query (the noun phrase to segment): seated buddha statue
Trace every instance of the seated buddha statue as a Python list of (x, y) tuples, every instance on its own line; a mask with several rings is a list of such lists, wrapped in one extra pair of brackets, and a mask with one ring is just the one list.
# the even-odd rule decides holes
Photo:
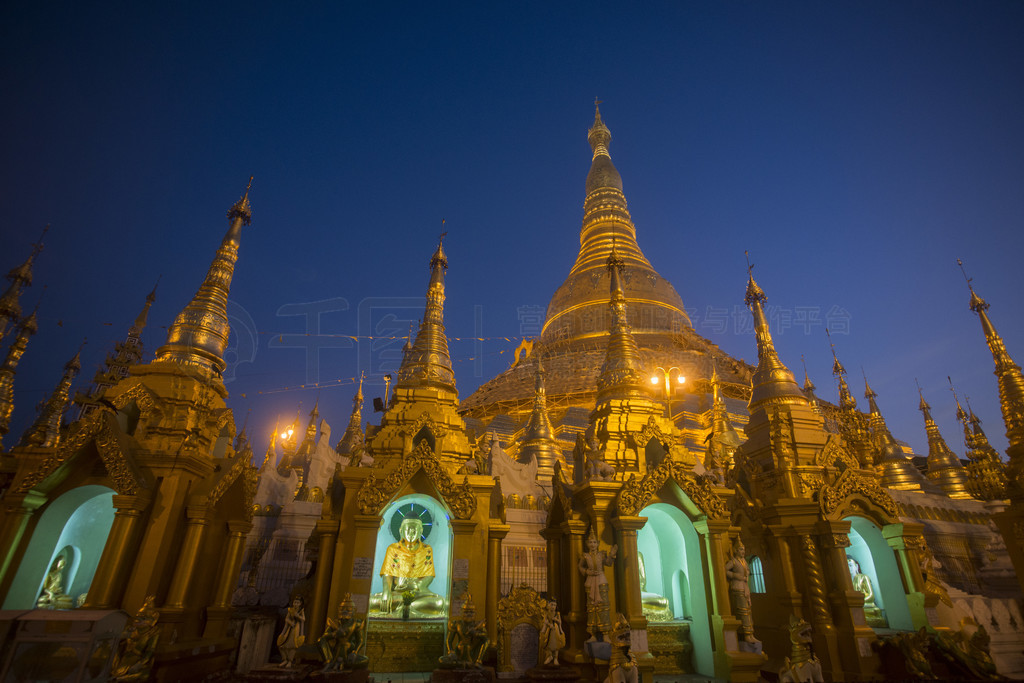
[(369, 603), (369, 617), (392, 616), (403, 617), (407, 606), (409, 618), (437, 618), (445, 616), (445, 599), (428, 589), (435, 575), (432, 548), (422, 540), (423, 524), (419, 519), (410, 517), (403, 520), (399, 528), (399, 540), (388, 546), (380, 570), (383, 581), (383, 591), (371, 595)]
[(42, 589), (36, 603), (36, 607), (40, 609), (70, 609), (74, 606), (73, 599), (64, 592), (64, 571), (66, 563), (65, 557), (61, 554), (53, 563), (43, 583)]
[(848, 558), (848, 564), (852, 579), (854, 589), (864, 595), (864, 604), (863, 609), (865, 618), (869, 625), (877, 627), (887, 626), (887, 622), (880, 608), (876, 605), (874, 592), (870, 578), (862, 572), (858, 562), (852, 558)]
[(641, 593), (641, 599), (643, 614), (649, 621), (665, 621), (672, 620), (674, 616), (668, 599), (658, 594), (646, 591), (646, 575), (645, 564), (643, 554), (638, 552), (639, 568), (639, 578)]

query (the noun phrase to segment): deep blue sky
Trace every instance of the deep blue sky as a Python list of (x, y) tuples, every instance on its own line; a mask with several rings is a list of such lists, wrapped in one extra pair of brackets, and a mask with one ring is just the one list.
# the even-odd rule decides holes
[[(386, 334), (418, 316), (442, 217), (449, 232), (448, 330), (451, 337), (515, 338), (525, 333), (519, 314), (544, 306), (575, 260), (589, 151), (585, 138), (599, 96), (642, 249), (681, 294), (699, 330), (736, 357), (756, 358), (753, 334), (737, 332), (732, 310), (742, 306), (747, 248), (775, 313), (776, 344), (784, 361), (801, 376), (801, 353), (822, 396), (835, 398), (824, 320), (849, 324), (833, 337), (859, 397), (863, 365), (896, 436), (927, 452), (914, 380), (917, 376), (951, 447), (963, 452), (946, 375), (970, 398), (995, 444), (1005, 446), (992, 362), (954, 259), (963, 258), (1014, 358), (1024, 361), (1020, 258), (1024, 249), (1024, 3), (947, 3), (931, 2), (646, 3), (641, 11), (616, 3), (104, 3), (5, 3), (0, 13), (3, 153), (0, 157), (0, 269), (22, 261), (43, 223), (53, 223), (24, 307), (33, 305), (45, 287), (40, 329), (20, 366), (11, 442), (32, 420), (32, 408), (57, 383), (63, 363), (88, 336), (80, 387), (127, 329), (158, 274), (164, 275), (145, 337), (148, 359), (201, 280), (227, 225), (224, 215), (253, 173), (253, 225), (245, 231), (232, 292), (233, 314), (253, 320), (239, 347), (253, 362), (235, 365), (230, 400), (241, 422), (248, 410), (259, 453), (277, 415), (309, 410), (317, 390), (272, 391), (321, 381), (321, 412), (339, 433), (346, 422), (357, 368), (386, 360), (387, 348), (355, 347), (322, 350), (315, 374), (303, 349), (271, 347), (270, 340), (305, 331), (304, 304), (331, 299), (319, 329), (325, 334)], [(515, 341), (450, 342), (462, 395), (508, 366)]]

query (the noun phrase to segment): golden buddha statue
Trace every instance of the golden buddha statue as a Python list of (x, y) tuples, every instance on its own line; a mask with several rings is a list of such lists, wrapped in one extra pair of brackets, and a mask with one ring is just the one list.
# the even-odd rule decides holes
[(854, 589), (864, 595), (864, 602), (863, 609), (866, 621), (872, 627), (884, 627), (888, 625), (881, 609), (876, 605), (874, 592), (870, 577), (863, 573), (858, 562), (852, 558), (848, 558), (848, 565)]
[(64, 592), (64, 572), (66, 561), (65, 555), (59, 555), (53, 563), (44, 581), (41, 592), (37, 600), (36, 607), (40, 609), (70, 609), (74, 606), (72, 598)]
[(668, 621), (674, 618), (668, 599), (658, 594), (646, 591), (646, 586), (647, 582), (645, 564), (644, 558), (642, 553), (638, 552), (639, 578), (641, 593), (641, 599), (643, 614), (649, 621)]
[(422, 540), (423, 523), (415, 517), (407, 517), (400, 524), (398, 541), (388, 546), (379, 572), (383, 580), (383, 591), (371, 595), (369, 603), (369, 617), (395, 617), (428, 619), (444, 617), (445, 599), (427, 589), (435, 576), (432, 548)]

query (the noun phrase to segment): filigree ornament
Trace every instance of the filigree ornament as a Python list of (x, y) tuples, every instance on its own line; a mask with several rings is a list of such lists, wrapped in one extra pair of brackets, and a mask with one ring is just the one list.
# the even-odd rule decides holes
[(410, 428), (410, 433), (414, 435), (418, 434), (421, 429), (425, 426), (435, 439), (440, 439), (448, 431), (444, 424), (438, 424), (427, 411), (423, 411)]
[(820, 491), (825, 485), (824, 478), (820, 475), (800, 472), (799, 476), (799, 480), (801, 495), (805, 496), (809, 496), (816, 499)]
[(666, 459), (656, 468), (650, 471), (639, 482), (633, 474), (619, 492), (617, 507), (620, 516), (635, 516), (646, 506), (651, 499), (671, 478), (693, 502), (700, 509), (711, 519), (720, 519), (728, 516), (728, 510), (724, 500), (717, 494), (705, 478), (699, 479), (681, 463)]
[(818, 453), (815, 458), (815, 464), (820, 466), (833, 467), (843, 470), (852, 468), (855, 469), (859, 468), (859, 461), (850, 451), (840, 436), (836, 435), (830, 435), (827, 443)]
[(834, 533), (832, 536), (832, 543), (834, 547), (839, 548), (847, 548), (851, 546), (851, 542), (848, 535), (844, 533)]
[(500, 629), (504, 633), (510, 633), (517, 624), (527, 620), (538, 628), (543, 620), (544, 611), (547, 603), (533, 588), (525, 583), (512, 588), (508, 595), (499, 599), (497, 617)]
[(820, 505), (823, 512), (828, 516), (837, 509), (851, 496), (858, 494), (885, 511), (889, 517), (894, 518), (898, 517), (898, 508), (896, 503), (882, 487), (875, 481), (862, 476), (851, 469), (847, 469), (832, 486), (826, 486), (821, 490), (820, 499)]
[(667, 446), (671, 445), (674, 440), (665, 435), (657, 425), (654, 417), (652, 415), (641, 431), (631, 434), (630, 437), (638, 449), (644, 449), (652, 438)]
[(363, 514), (377, 514), (397, 492), (418, 471), (422, 469), (457, 519), (468, 519), (476, 512), (477, 502), (467, 477), (461, 485), (456, 485), (437, 459), (426, 440), (421, 440), (411, 453), (392, 470), (382, 483), (371, 473), (359, 490), (357, 496), (357, 504)]
[(228, 489), (241, 475), (245, 489), (246, 508), (251, 511), (251, 504), (256, 491), (254, 487), (252, 496), (248, 496), (249, 479), (253, 477), (249, 472), (255, 473), (255, 480), (258, 481), (258, 470), (254, 467), (244, 458), (239, 457), (235, 459), (230, 468), (225, 472), (206, 496), (207, 500), (210, 505), (216, 504)]

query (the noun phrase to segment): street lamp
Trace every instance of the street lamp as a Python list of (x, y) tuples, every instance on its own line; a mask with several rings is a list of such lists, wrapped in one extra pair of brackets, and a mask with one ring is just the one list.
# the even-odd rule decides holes
[(679, 386), (686, 382), (686, 378), (679, 367), (673, 366), (668, 369), (659, 366), (654, 370), (661, 373), (661, 378), (656, 374), (652, 375), (650, 379), (652, 384), (657, 385), (663, 378), (666, 398), (666, 408), (668, 412), (668, 416), (670, 419), (672, 415), (671, 408), (672, 386), (671, 376), (675, 371), (676, 382)]

